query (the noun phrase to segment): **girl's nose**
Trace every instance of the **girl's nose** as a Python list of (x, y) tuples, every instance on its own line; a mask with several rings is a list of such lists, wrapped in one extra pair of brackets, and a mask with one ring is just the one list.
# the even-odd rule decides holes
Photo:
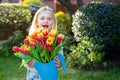
[(49, 21), (47, 19), (43, 19), (45, 20), (43, 21), (47, 23)]

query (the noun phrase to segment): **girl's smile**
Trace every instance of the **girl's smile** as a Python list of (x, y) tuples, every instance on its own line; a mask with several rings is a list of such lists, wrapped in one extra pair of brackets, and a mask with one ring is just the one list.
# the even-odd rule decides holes
[(39, 13), (38, 18), (38, 26), (41, 27), (49, 29), (47, 30), (51, 30), (51, 29), (53, 25), (53, 19), (51, 13), (48, 11), (47, 11), (43, 10), (45, 11), (41, 11), (41, 13)]
[(44, 28), (48, 28), (48, 25), (43, 25)]

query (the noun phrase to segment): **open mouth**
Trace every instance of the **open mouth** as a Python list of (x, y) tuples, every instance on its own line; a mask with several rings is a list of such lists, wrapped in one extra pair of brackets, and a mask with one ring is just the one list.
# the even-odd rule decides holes
[(44, 28), (48, 28), (48, 25), (43, 25)]

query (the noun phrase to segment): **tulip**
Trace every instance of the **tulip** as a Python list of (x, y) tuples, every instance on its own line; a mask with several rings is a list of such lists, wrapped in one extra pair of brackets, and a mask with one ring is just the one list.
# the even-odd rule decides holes
[(64, 35), (63, 34), (59, 34), (58, 37), (59, 38), (63, 40), (64, 39)]
[(51, 53), (53, 49), (52, 46), (48, 46), (48, 49)]
[(34, 32), (30, 34), (29, 35), (30, 39), (32, 40), (36, 39), (37, 33), (38, 32)]
[(64, 38), (64, 35), (60, 34), (59, 33), (57, 40), (57, 44), (60, 44)]
[(24, 53), (24, 48), (20, 47), (19, 50), (21, 53)]
[(51, 32), (49, 34), (50, 37), (55, 37), (57, 33), (57, 30), (51, 30)]
[(44, 36), (47, 36), (48, 34), (48, 29), (46, 29), (42, 31)]
[(34, 48), (37, 46), (33, 43), (31, 43), (30, 46)]
[(36, 32), (39, 33), (41, 33), (42, 32), (44, 28), (40, 27), (42, 28), (38, 28)]
[(46, 45), (44, 43), (41, 44), (42, 46), (43, 51), (45, 48), (46, 50)]
[(11, 49), (15, 52), (19, 52), (19, 50), (18, 46), (15, 46)]
[(25, 43), (28, 47), (29, 43), (29, 40), (28, 39), (24, 39), (24, 45)]
[(44, 37), (43, 33), (39, 33), (38, 35), (37, 33), (37, 39), (42, 40), (44, 39)]
[(47, 46), (51, 46), (53, 43), (54, 38), (52, 37), (48, 37), (48, 38), (46, 42)]
[(25, 49), (23, 49), (23, 54), (29, 54), (31, 52), (29, 50)]

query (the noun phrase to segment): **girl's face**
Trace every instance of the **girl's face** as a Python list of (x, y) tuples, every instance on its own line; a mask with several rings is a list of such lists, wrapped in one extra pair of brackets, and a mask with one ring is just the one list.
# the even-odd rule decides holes
[(51, 13), (49, 12), (51, 11), (45, 10), (43, 11), (41, 11), (38, 15), (38, 26), (41, 27), (42, 27), (49, 30), (49, 32), (52, 28), (53, 24), (54, 20), (53, 22), (53, 17)]

